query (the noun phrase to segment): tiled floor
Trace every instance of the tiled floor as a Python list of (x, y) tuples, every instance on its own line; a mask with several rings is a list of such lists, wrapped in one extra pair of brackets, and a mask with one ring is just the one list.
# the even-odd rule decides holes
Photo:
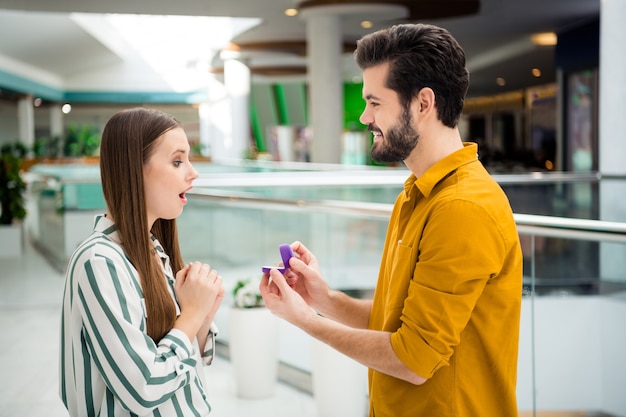
[[(59, 321), (64, 278), (62, 274), (55, 270), (28, 244), (22, 258), (0, 259), (0, 417), (59, 417), (68, 415), (58, 396), (58, 383)], [(243, 400), (235, 395), (234, 379), (229, 361), (219, 356), (207, 370), (208, 391), (213, 408), (212, 416), (221, 417), (253, 416), (264, 417), (288, 416), (309, 417), (317, 416), (316, 405), (311, 395), (281, 383), (277, 385), (274, 397), (261, 400)]]

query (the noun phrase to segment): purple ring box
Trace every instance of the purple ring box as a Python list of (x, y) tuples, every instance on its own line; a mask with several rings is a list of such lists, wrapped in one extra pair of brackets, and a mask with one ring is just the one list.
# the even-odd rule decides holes
[(289, 262), (290, 258), (294, 256), (293, 252), (289, 244), (281, 244), (279, 247), (280, 252), (283, 264), (283, 267), (273, 266), (263, 266), (262, 269), (263, 273), (269, 273), (271, 269), (276, 269), (283, 274), (289, 267)]

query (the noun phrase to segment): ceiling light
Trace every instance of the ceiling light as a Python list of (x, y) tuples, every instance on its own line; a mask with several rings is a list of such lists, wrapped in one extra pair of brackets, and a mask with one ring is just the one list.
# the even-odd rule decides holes
[(67, 103), (62, 106), (62, 110), (61, 108), (63, 114), (69, 114), (71, 112), (72, 106), (68, 103)]
[(500, 87), (505, 86), (506, 82), (504, 78), (500, 77), (499, 77), (495, 79), (497, 80), (496, 81), (497, 85), (502, 86)]
[[(212, 77), (205, 69), (212, 62), (215, 55), (229, 43), (236, 36), (261, 23), (260, 18), (246, 18), (191, 16), (112, 14), (101, 15), (83, 14), (72, 14), (72, 19), (88, 32), (100, 34), (99, 28), (112, 26), (114, 35), (108, 35), (100, 40), (117, 54), (123, 57), (133, 55), (133, 64), (142, 71), (147, 70), (146, 75), (142, 82), (149, 83), (153, 80), (163, 80), (175, 92), (205, 91)], [(200, 65), (188, 65), (191, 61)]]
[(241, 49), (237, 44), (230, 42), (227, 47), (223, 48), (220, 52), (220, 59), (225, 60), (238, 59), (242, 57)]
[(542, 74), (540, 69), (538, 68), (533, 68), (531, 71), (532, 75), (537, 78), (541, 77)]
[(292, 17), (297, 15), (298, 14), (298, 10), (294, 8), (289, 8), (284, 11), (285, 16), (286, 15)]
[(371, 28), (373, 25), (373, 23), (371, 21), (365, 20), (360, 23), (361, 27), (367, 29)]
[(557, 43), (557, 35), (553, 32), (547, 32), (543, 33), (538, 33), (531, 36), (531, 39), (534, 44), (540, 46), (555, 46)]

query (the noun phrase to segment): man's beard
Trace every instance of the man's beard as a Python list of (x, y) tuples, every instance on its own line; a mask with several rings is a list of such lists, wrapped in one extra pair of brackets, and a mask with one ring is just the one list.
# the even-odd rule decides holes
[[(371, 155), (373, 160), (378, 163), (391, 163), (400, 162), (406, 160), (419, 141), (419, 134), (411, 125), (412, 117), (409, 109), (405, 109), (398, 123), (390, 128), (379, 141), (374, 144), (371, 150)], [(367, 127), (371, 131), (381, 131), (371, 124)]]

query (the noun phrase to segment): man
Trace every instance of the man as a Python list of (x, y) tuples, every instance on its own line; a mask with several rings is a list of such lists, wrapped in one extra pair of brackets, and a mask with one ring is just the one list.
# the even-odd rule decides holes
[(263, 276), (261, 291), (267, 306), (272, 312), (369, 368), (370, 416), (485, 417), (517, 417), (516, 383), (519, 326), (522, 286), (522, 255), (515, 223), (507, 197), (477, 159), (477, 144), (463, 143), (457, 126), (469, 83), (463, 50), (449, 32), (436, 26), (406, 23), (367, 35), (358, 42), (354, 57), (363, 71), (363, 94), (366, 104), (361, 120), (374, 134), (372, 157), (379, 162), (403, 161), (411, 173), (396, 201), (390, 220), (373, 300), (359, 300), (330, 289), (321, 276), (317, 259), (301, 242), (293, 242), (292, 247), (297, 256), (290, 261), (290, 268), (285, 277), (275, 270)]

